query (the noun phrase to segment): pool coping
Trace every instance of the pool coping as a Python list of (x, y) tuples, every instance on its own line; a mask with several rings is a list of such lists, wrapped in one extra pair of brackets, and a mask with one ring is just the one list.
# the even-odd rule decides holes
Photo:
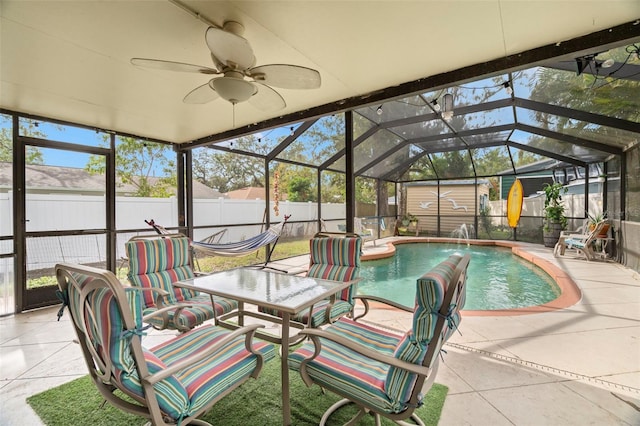
[[(553, 263), (526, 250), (525, 246), (513, 241), (487, 240), (469, 240), (465, 243), (472, 245), (495, 246), (510, 248), (514, 254), (541, 268), (554, 280), (560, 289), (560, 295), (555, 299), (544, 304), (521, 308), (494, 310), (461, 310), (463, 316), (514, 316), (555, 311), (565, 309), (578, 303), (582, 297), (582, 292), (573, 279), (563, 270)], [(376, 246), (377, 251), (370, 253), (363, 253), (361, 260), (375, 260), (395, 256), (395, 245), (417, 243), (460, 243), (460, 239), (429, 237), (409, 237), (385, 242), (385, 249), (380, 245)], [(386, 305), (375, 303), (375, 307), (379, 309), (393, 309)]]

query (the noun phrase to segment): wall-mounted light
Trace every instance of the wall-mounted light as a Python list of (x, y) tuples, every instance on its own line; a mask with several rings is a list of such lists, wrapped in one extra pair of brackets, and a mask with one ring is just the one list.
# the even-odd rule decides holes
[(513, 90), (508, 80), (502, 84), (505, 89), (505, 90), (509, 96), (513, 94)]
[(442, 98), (443, 105), (442, 106), (442, 119), (448, 122), (453, 118), (454, 112), (453, 110), (454, 102), (453, 94), (445, 93)]
[(382, 115), (383, 111), (382, 106), (381, 104), (377, 109), (376, 111), (377, 115)]
[(294, 134), (294, 128), (292, 125), (290, 128), (290, 135), (293, 136)]
[(587, 55), (582, 57), (576, 58), (577, 71), (577, 75), (582, 74), (587, 68), (591, 68), (591, 73), (597, 74), (599, 69), (602, 68), (604, 69), (609, 68), (615, 65), (615, 60), (611, 58), (604, 60), (597, 60), (595, 55)]
[(433, 104), (433, 109), (437, 112), (439, 112), (441, 109), (441, 107), (437, 100), (438, 99), (435, 99), (431, 101), (432, 106)]
[(612, 67), (615, 63), (615, 60), (610, 58), (608, 59), (607, 59), (600, 64), (600, 67), (604, 68), (608, 68)]

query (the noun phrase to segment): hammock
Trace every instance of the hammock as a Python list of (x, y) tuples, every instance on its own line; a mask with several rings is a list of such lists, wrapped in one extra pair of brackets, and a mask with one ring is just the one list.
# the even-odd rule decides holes
[[(211, 255), (231, 257), (247, 255), (257, 250), (270, 244), (274, 244), (269, 253), (265, 264), (269, 262), (272, 253), (279, 238), (283, 228), (290, 216), (286, 215), (283, 221), (270, 227), (265, 231), (257, 235), (242, 241), (227, 243), (214, 243), (204, 242), (208, 239), (199, 242), (195, 241), (191, 241), (191, 245), (195, 251), (205, 255)], [(152, 220), (145, 222), (154, 228), (158, 234), (165, 234), (168, 232), (162, 226), (158, 225)]]
[(267, 262), (272, 253), (289, 216), (285, 216), (285, 220), (271, 227), (265, 231), (253, 237), (242, 241), (229, 243), (216, 243), (192, 242), (192, 248), (205, 254), (230, 257), (247, 255), (257, 250), (270, 244), (274, 244), (267, 258)]
[[(218, 243), (221, 239), (226, 233), (227, 229), (225, 228), (205, 238), (200, 241), (202, 243)], [(153, 227), (157, 234), (162, 235), (167, 235), (172, 233), (173, 231), (168, 230), (164, 227), (156, 223), (155, 223), (154, 219), (146, 220), (145, 221), (149, 226)]]

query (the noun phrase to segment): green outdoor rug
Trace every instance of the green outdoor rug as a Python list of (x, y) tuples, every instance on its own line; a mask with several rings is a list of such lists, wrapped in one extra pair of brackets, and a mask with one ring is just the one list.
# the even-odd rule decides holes
[[(108, 404), (101, 407), (102, 399), (88, 377), (86, 376), (30, 397), (26, 400), (47, 426), (87, 425), (95, 426), (102, 425), (119, 426), (142, 425), (148, 421), (141, 417), (125, 413)], [(212, 409), (200, 417), (214, 425), (237, 426), (282, 425), (281, 400), (280, 361), (276, 359), (266, 363), (257, 381), (251, 379), (214, 405)], [(290, 371), (292, 424), (296, 426), (317, 425), (326, 409), (341, 398), (329, 392), (322, 394), (318, 386), (306, 387), (297, 372)], [(446, 386), (434, 384), (425, 399), (424, 405), (415, 412), (428, 425), (437, 425), (448, 390)], [(348, 406), (331, 416), (329, 424), (333, 425), (344, 424), (354, 411)], [(360, 424), (365, 425), (374, 425), (373, 417), (367, 415)], [(384, 418), (383, 425), (394, 424)]]

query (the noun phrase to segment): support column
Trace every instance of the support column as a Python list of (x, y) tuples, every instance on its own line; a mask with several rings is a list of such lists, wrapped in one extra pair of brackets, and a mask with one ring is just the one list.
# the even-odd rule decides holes
[(355, 200), (355, 187), (354, 164), (353, 141), (353, 115), (352, 111), (345, 111), (345, 185), (346, 207), (346, 228), (348, 232), (354, 232)]

